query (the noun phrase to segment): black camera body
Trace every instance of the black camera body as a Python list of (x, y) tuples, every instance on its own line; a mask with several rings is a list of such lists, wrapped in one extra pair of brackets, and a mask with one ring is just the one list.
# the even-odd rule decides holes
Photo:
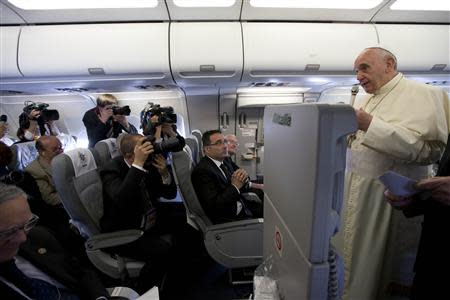
[(131, 110), (129, 106), (128, 105), (126, 106), (121, 107), (119, 106), (113, 106), (112, 111), (113, 109), (113, 115), (120, 115), (129, 116), (131, 114)]
[(173, 124), (177, 122), (177, 116), (174, 112), (173, 107), (169, 106), (165, 107), (161, 107), (159, 104), (155, 104), (150, 110), (150, 115), (151, 117), (155, 115), (158, 116), (157, 126), (158, 125), (165, 123)]
[(146, 141), (149, 141), (153, 146), (154, 152), (152, 153), (157, 154), (159, 154), (171, 152), (175, 152), (179, 146), (179, 140), (176, 138), (163, 139), (159, 142), (156, 142), (156, 140), (154, 136), (150, 135), (146, 137)]
[(47, 109), (50, 105), (46, 103), (37, 103), (29, 101), (28, 101), (26, 102), (25, 103), (25, 107), (23, 108), (23, 112), (28, 116), (33, 110), (37, 110), (41, 112), (40, 115), (43, 121), (46, 122), (51, 121), (55, 121), (59, 120), (59, 112), (56, 110), (51, 110)]

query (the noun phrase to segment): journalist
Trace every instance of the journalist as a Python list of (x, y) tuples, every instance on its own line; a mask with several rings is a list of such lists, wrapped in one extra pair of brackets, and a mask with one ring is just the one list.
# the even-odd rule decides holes
[(30, 101), (26, 101), (23, 111), (19, 117), (19, 127), (17, 133), (17, 137), (19, 138), (19, 142), (25, 142), (34, 140), (40, 136), (49, 135), (55, 136), (61, 134), (55, 123), (55, 121), (59, 120), (59, 114), (57, 110), (52, 110), (48, 109), (49, 104), (43, 103), (37, 103)]
[(89, 142), (89, 147), (93, 148), (98, 141), (110, 138), (117, 138), (120, 133), (124, 131), (128, 133), (137, 133), (136, 128), (128, 122), (127, 118), (130, 114), (130, 110), (128, 106), (123, 107), (119, 107), (117, 98), (111, 94), (102, 94), (97, 99), (97, 106), (94, 108), (87, 111), (84, 115), (82, 120), (86, 128)]
[(177, 131), (176, 125), (177, 120), (177, 116), (174, 112), (173, 108), (169, 106), (167, 107), (162, 107), (158, 104), (148, 103), (141, 113), (141, 126), (143, 130), (143, 134), (148, 137), (148, 139), (153, 141), (162, 145), (170, 145), (170, 151), (175, 152), (182, 151), (185, 145), (185, 140)]
[(143, 231), (144, 235), (134, 242), (112, 249), (115, 253), (146, 262), (146, 266), (140, 277), (138, 292), (151, 288), (153, 285), (161, 283), (162, 276), (170, 261), (169, 256), (173, 245), (171, 236), (164, 234), (171, 230), (164, 224), (165, 220), (162, 204), (157, 201), (160, 196), (169, 199), (175, 198), (177, 191), (176, 186), (171, 174), (166, 165), (163, 155), (154, 153), (153, 145), (142, 136), (137, 134), (125, 134), (121, 139), (120, 149), (123, 155), (115, 158), (108, 163), (100, 172), (103, 185), (104, 200), (103, 204), (104, 212), (100, 222), (102, 232), (110, 232), (119, 230), (138, 229)]

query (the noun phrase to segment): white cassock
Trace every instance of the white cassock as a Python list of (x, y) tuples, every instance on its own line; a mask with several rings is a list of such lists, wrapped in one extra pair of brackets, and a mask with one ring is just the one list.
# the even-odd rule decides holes
[(412, 268), (420, 235), (420, 219), (408, 220), (398, 211), (394, 212), (384, 198), (384, 187), (377, 178), (385, 172), (391, 170), (411, 178), (418, 179), (430, 176), (431, 164), (438, 161), (445, 147), (449, 131), (450, 112), (448, 95), (441, 89), (405, 79), (401, 72), (373, 95), (369, 95), (359, 106), (374, 117), (367, 131), (358, 131), (348, 150), (344, 203), (341, 228), (333, 242), (343, 256), (345, 268), (345, 282), (344, 299), (377, 299), (384, 294), (388, 284), (392, 281), (407, 285), (411, 283), (413, 274)]

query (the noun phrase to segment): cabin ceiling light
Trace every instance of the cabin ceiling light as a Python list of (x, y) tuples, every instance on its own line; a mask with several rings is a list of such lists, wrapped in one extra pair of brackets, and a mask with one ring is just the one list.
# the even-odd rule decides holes
[(450, 11), (450, 1), (446, 0), (428, 0), (424, 1), (422, 0), (396, 0), (390, 7), (390, 9), (395, 10), (410, 10), (433, 11)]
[(254, 7), (271, 8), (305, 8), (328, 9), (371, 9), (379, 5), (383, 0), (338, 0), (340, 1), (332, 0), (250, 0), (250, 5)]
[(291, 94), (300, 94), (310, 90), (310, 88), (298, 87), (242, 87), (237, 89), (237, 94)]
[(8, 0), (11, 4), (21, 9), (28, 10), (46, 10), (69, 9), (94, 9), (117, 8), (154, 8), (158, 6), (158, 0)]
[(174, 4), (179, 7), (229, 7), (233, 6), (236, 2), (236, 0), (173, 0)]

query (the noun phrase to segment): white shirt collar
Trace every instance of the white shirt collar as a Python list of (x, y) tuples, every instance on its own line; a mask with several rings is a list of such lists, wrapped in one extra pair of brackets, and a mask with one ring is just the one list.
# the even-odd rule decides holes
[(218, 160), (214, 159), (207, 155), (207, 157), (213, 161), (216, 165), (216, 166), (220, 168), (220, 165), (224, 162), (222, 162)]

